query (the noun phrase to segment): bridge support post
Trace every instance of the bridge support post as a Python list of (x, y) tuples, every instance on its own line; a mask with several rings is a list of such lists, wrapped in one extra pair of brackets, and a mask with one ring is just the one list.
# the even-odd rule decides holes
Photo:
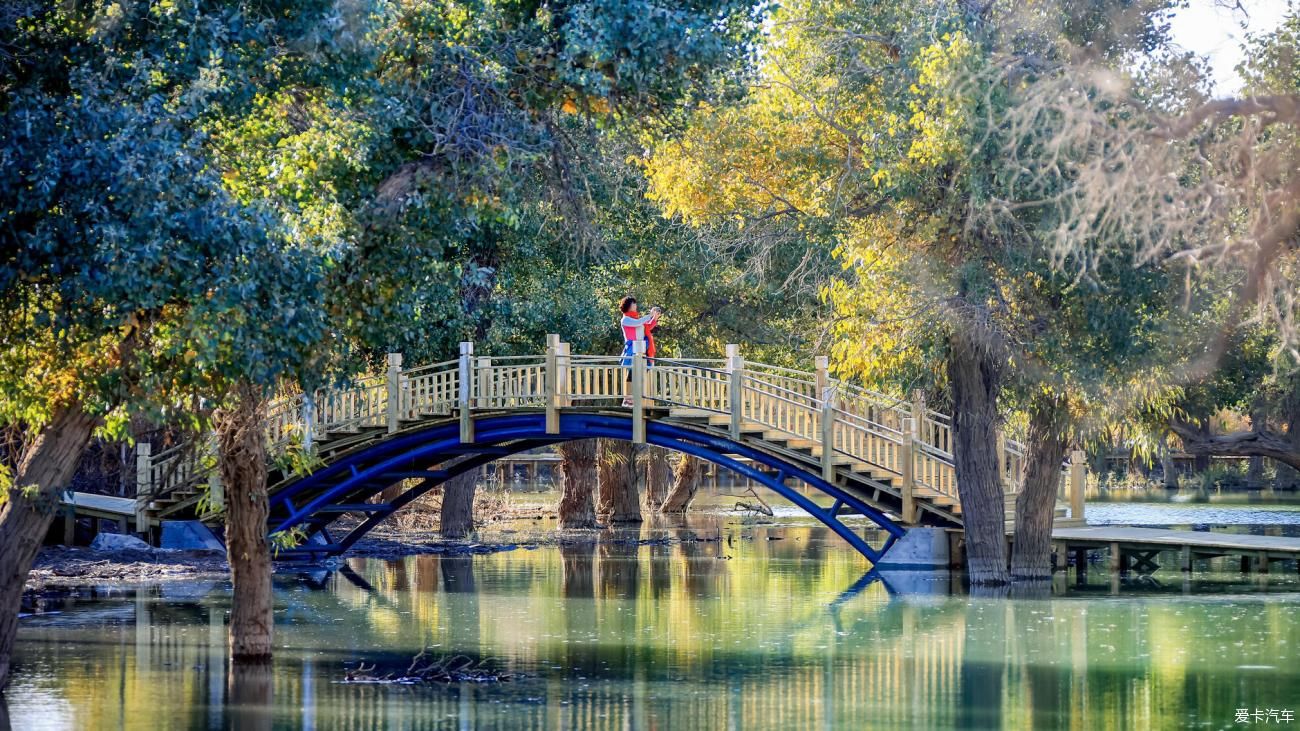
[(632, 443), (637, 444), (646, 444), (645, 411), (646, 343), (642, 338), (633, 342), (634, 351), (632, 358), (631, 389), (633, 425), (632, 426)]
[(1085, 520), (1085, 495), (1087, 470), (1086, 465), (1086, 455), (1084, 450), (1072, 450), (1069, 471), (1070, 503), (1071, 521), (1082, 524)]
[(545, 362), (544, 369), (545, 428), (546, 434), (559, 434), (559, 410), (558, 366), (559, 334), (548, 334), (546, 340)]
[(473, 368), (473, 342), (460, 342), (459, 347), (458, 384), (458, 399), (460, 430), (460, 442), (466, 444), (474, 442), (474, 431), (471, 411), (472, 403), (474, 373)]
[(822, 478), (833, 484), (835, 480), (834, 460), (835, 412), (835, 392), (831, 385), (828, 372), (829, 360), (827, 356), (817, 356), (815, 359), (817, 392), (822, 402), (820, 429), (822, 472)]
[(144, 442), (138, 442), (136, 446), (136, 484), (135, 517), (136, 533), (147, 533), (149, 527), (147, 513), (150, 497), (153, 491), (152, 478), (152, 463), (151, 444)]
[(732, 439), (737, 441), (741, 438), (743, 419), (743, 382), (744, 360), (740, 353), (738, 344), (726, 344), (726, 370), (729, 376), (730, 435)]
[(402, 354), (389, 352), (387, 356), (387, 428), (389, 433), (397, 432), (401, 406), (401, 386), (400, 382), (401, 376)]

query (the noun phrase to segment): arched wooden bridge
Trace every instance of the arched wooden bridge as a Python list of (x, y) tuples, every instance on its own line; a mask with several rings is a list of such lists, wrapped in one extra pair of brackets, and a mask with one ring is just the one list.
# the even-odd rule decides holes
[[(822, 357), (810, 372), (745, 361), (736, 346), (728, 346), (726, 359), (650, 359), (637, 353), (625, 367), (620, 357), (574, 354), (553, 335), (543, 356), (477, 357), (467, 342), (457, 360), (405, 368), (400, 354), (389, 354), (387, 373), (357, 380), (354, 385), (278, 400), (270, 408), (266, 435), (274, 458), (270, 478), (271, 532), (300, 528), (310, 535), (330, 536), (329, 525), (343, 513), (365, 514), (367, 519), (349, 533), (294, 550), (300, 553), (342, 553), (376, 524), (450, 477), (510, 454), (575, 439), (602, 437), (654, 444), (712, 461), (771, 488), (830, 527), (873, 561), (910, 525), (959, 527), (962, 522), (951, 449), (951, 418), (927, 408), (921, 400), (903, 401), (832, 378)], [(148, 530), (170, 519), (220, 520), (220, 490), (210, 456), (189, 444), (155, 454), (140, 444), (138, 463), (137, 531)], [(1009, 439), (998, 449), (1007, 495), (1015, 495), (1024, 450)], [(317, 454), (321, 465), (305, 476), (288, 471), (283, 455), (299, 449)], [(885, 532), (885, 546), (872, 546), (860, 530), (841, 520), (848, 515), (863, 516)], [(398, 482), (408, 487), (391, 502), (375, 503), (368, 500)], [(807, 496), (814, 491), (827, 496), (821, 501)]]

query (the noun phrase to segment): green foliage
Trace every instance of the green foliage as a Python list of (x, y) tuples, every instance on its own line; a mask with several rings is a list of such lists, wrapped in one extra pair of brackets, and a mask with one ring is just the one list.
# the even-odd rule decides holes
[(305, 526), (297, 525), (285, 530), (273, 532), (268, 537), (272, 550), (272, 555), (278, 557), (279, 551), (292, 549), (304, 544), (308, 538)]
[(272, 455), (272, 468), (277, 469), (285, 475), (292, 475), (298, 477), (309, 475), (317, 469), (324, 465), (324, 461), (315, 451), (305, 448), (300, 438), (294, 437), (285, 447)]

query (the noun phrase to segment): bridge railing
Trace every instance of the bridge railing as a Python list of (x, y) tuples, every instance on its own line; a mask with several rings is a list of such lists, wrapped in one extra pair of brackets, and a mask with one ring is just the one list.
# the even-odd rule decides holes
[[(546, 354), (539, 356), (475, 356), (472, 344), (463, 344), (461, 358), (403, 369), (401, 355), (389, 355), (387, 372), (360, 377), (345, 385), (277, 398), (267, 407), (266, 436), (269, 449), (276, 454), (296, 444), (309, 451), (315, 443), (339, 434), (379, 429), (397, 430), (402, 422), (431, 417), (461, 415), (463, 439), (472, 440), (472, 411), (546, 408), (548, 428), (559, 424), (551, 418), (559, 407), (621, 408), (631, 398), (635, 420), (645, 419), (645, 407), (679, 408), (727, 416), (734, 437), (753, 426), (783, 434), (822, 458), (824, 476), (833, 480), (836, 464), (860, 464), (875, 477), (896, 481), (905, 488), (905, 513), (911, 497), (957, 496), (951, 416), (929, 409), (920, 395), (903, 400), (830, 377), (827, 359), (819, 357), (813, 372), (743, 360), (737, 346), (729, 346), (726, 359), (679, 359), (570, 354), (567, 345), (550, 335)], [(142, 505), (178, 489), (211, 480), (214, 451), (206, 442), (201, 449), (181, 445), (152, 456), (144, 446), (137, 472)], [(997, 461), (1008, 496), (1018, 492), (1025, 461), (1023, 444), (999, 437)]]

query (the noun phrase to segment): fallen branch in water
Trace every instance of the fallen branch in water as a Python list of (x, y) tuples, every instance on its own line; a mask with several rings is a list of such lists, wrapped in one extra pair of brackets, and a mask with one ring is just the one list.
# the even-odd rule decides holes
[(736, 510), (742, 510), (759, 513), (770, 517), (774, 516), (773, 510), (750, 485), (747, 489), (748, 494), (759, 502), (754, 504), (743, 502), (738, 502), (734, 505)]
[(427, 648), (415, 656), (403, 674), (390, 673), (381, 676), (373, 674), (376, 666), (359, 663), (357, 668), (345, 673), (344, 683), (367, 684), (399, 684), (408, 685), (428, 683), (487, 682), (506, 682), (518, 676), (485, 667), (490, 659), (484, 658), (475, 663), (473, 658), (463, 655), (448, 656), (435, 660), (426, 660)]

